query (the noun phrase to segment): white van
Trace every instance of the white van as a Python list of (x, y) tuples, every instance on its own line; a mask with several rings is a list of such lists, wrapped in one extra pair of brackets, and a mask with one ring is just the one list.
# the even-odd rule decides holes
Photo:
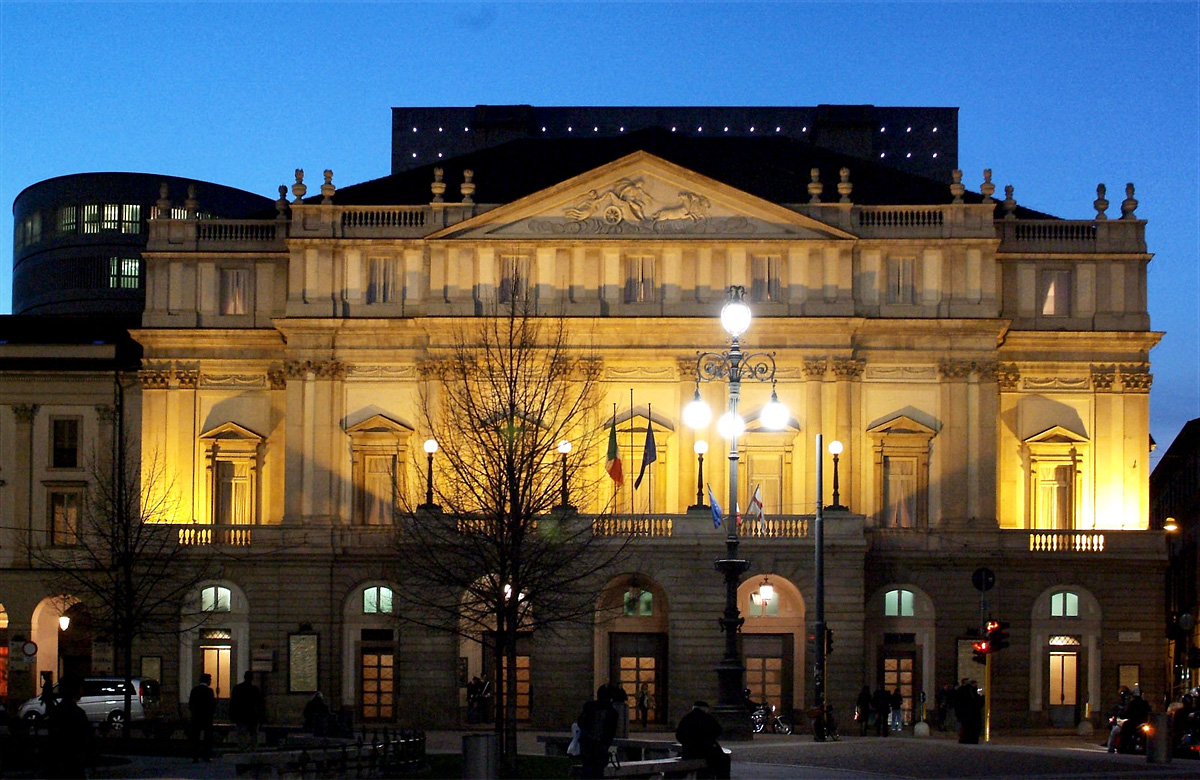
[[(82, 685), (82, 695), (79, 704), (93, 724), (104, 724), (118, 731), (125, 726), (125, 682), (123, 678), (104, 677), (100, 678), (84, 678)], [(130, 715), (134, 722), (146, 720), (146, 710), (159, 701), (159, 683), (152, 679), (133, 678)], [(18, 718), (29, 725), (38, 725), (45, 716), (45, 706), (40, 696), (27, 700), (18, 710)], [(55, 683), (52, 692), (56, 702), (60, 700), (59, 685)]]

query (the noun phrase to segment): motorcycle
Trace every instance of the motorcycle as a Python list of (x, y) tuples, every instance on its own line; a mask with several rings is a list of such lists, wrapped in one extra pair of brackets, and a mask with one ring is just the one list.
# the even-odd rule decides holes
[(753, 733), (762, 733), (768, 729), (772, 732), (790, 735), (794, 731), (789, 719), (777, 713), (775, 706), (765, 702), (758, 705), (750, 715)]
[(1112, 742), (1112, 747), (1117, 753), (1140, 754), (1145, 754), (1154, 730), (1152, 724), (1148, 721), (1135, 725), (1128, 724), (1126, 719), (1113, 716), (1109, 720), (1109, 724), (1116, 730), (1116, 735)]

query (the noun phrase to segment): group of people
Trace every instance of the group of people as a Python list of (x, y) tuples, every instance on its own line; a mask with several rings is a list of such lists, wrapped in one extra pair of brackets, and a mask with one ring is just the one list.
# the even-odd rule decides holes
[[(213, 726), (217, 702), (216, 694), (212, 687), (212, 676), (204, 672), (200, 677), (199, 682), (190, 692), (188, 703), (189, 717), (189, 734), (192, 744), (192, 762), (212, 761)], [(257, 746), (259, 728), (265, 718), (265, 708), (263, 695), (260, 689), (253, 681), (253, 673), (246, 670), (242, 682), (233, 687), (230, 694), (229, 715), (236, 729), (239, 746), (245, 749), (252, 749)]]
[(1120, 752), (1125, 753), (1134, 752), (1136, 743), (1135, 736), (1137, 729), (1149, 719), (1151, 708), (1150, 704), (1141, 696), (1140, 689), (1133, 690), (1124, 685), (1119, 689), (1117, 701), (1109, 712), (1109, 720), (1111, 727), (1107, 743), (1108, 753)]
[(863, 686), (856, 700), (855, 717), (859, 724), (860, 736), (866, 736), (869, 726), (873, 723), (877, 736), (887, 737), (890, 730), (900, 730), (903, 726), (903, 710), (904, 696), (899, 688), (890, 692), (880, 684), (873, 694), (868, 686)]

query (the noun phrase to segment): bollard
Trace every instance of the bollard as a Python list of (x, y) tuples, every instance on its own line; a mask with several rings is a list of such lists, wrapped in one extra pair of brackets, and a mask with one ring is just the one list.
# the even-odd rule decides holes
[(469, 734), (462, 737), (463, 753), (462, 772), (463, 780), (498, 780), (498, 748), (496, 735), (492, 733), (481, 734)]
[(1147, 741), (1146, 753), (1148, 763), (1169, 763), (1171, 759), (1170, 738), (1170, 716), (1166, 713), (1155, 713), (1150, 716), (1150, 722), (1152, 726), (1152, 731)]

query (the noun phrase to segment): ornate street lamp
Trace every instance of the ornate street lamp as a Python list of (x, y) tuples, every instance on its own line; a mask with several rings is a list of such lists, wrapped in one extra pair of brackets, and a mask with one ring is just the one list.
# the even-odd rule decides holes
[(839, 457), (843, 450), (843, 444), (837, 440), (829, 442), (828, 451), (832, 455), (833, 463), (832, 494), (832, 504), (825, 507), (825, 509), (833, 511), (845, 511), (849, 508), (840, 504), (839, 481)]
[(423, 448), (427, 455), (427, 482), (426, 501), (422, 508), (427, 509), (432, 509), (436, 508), (433, 499), (433, 463), (434, 455), (438, 449), (438, 444), (435, 439), (431, 438), (424, 441)]
[(751, 310), (744, 300), (745, 289), (740, 286), (731, 286), (721, 313), (721, 323), (730, 338), (730, 348), (722, 352), (698, 352), (695, 397), (685, 408), (683, 414), (685, 423), (694, 428), (705, 427), (711, 419), (711, 412), (699, 395), (699, 382), (724, 381), (728, 382), (728, 407), (718, 424), (719, 433), (729, 440), (729, 488), (728, 503), (723, 521), (727, 532), (725, 557), (716, 561), (715, 566), (723, 575), (726, 594), (724, 610), (719, 622), (725, 635), (725, 653), (717, 668), (719, 695), (714, 713), (722, 723), (725, 734), (732, 738), (749, 738), (750, 724), (742, 705), (742, 695), (745, 669), (736, 637), (744, 621), (738, 611), (737, 592), (740, 576), (750, 565), (738, 556), (739, 540), (736, 516), (738, 505), (738, 437), (744, 432), (745, 422), (738, 413), (741, 381), (745, 380), (773, 383), (771, 401), (760, 418), (764, 425), (782, 427), (788, 421), (788, 412), (778, 400), (774, 388), (776, 366), (773, 353), (743, 353), (739, 339), (751, 324)]
[(557, 450), (561, 457), (561, 502), (558, 509), (567, 510), (572, 508), (569, 501), (568, 478), (568, 456), (572, 449), (571, 441), (563, 440), (558, 443)]
[(698, 470), (697, 483), (696, 504), (692, 505), (688, 510), (706, 510), (710, 508), (704, 503), (703, 488), (703, 470), (704, 456), (708, 450), (708, 445), (706, 441), (702, 440), (697, 440), (694, 444), (693, 448), (698, 460)]

